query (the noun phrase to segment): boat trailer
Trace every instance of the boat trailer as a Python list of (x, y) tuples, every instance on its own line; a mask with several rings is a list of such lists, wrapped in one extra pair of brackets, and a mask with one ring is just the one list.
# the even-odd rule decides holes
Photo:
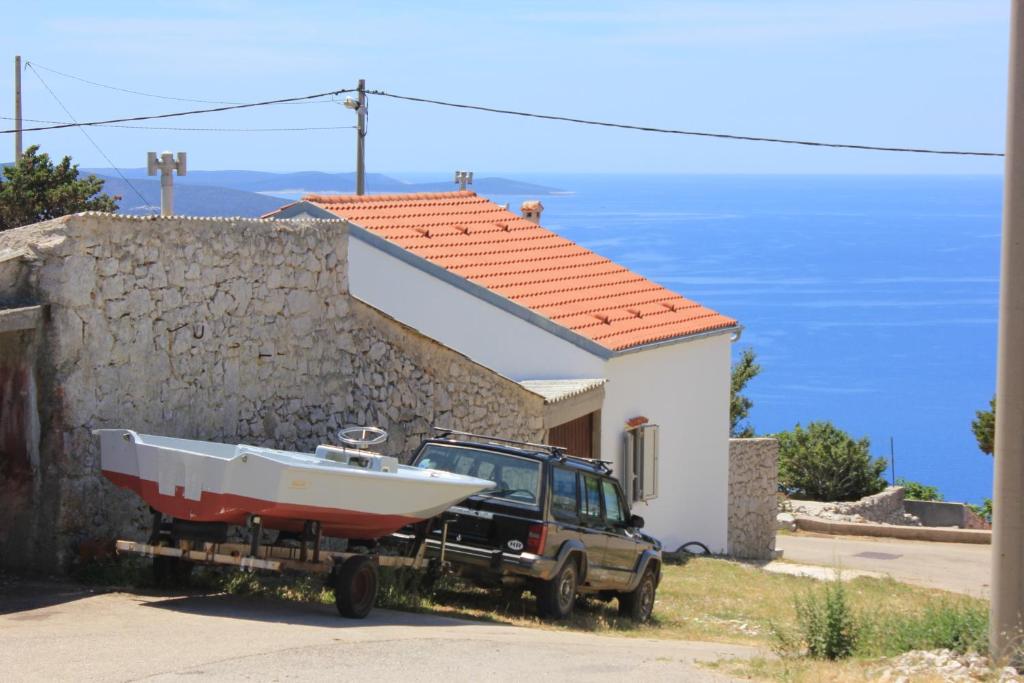
[[(379, 567), (404, 568), (425, 572), (430, 583), (452, 570), (445, 558), (449, 522), (453, 521), (449, 513), (415, 524), (401, 555), (382, 553), (379, 543), (360, 551), (332, 551), (323, 549), (319, 522), (307, 521), (296, 547), (261, 542), (262, 522), (258, 514), (250, 516), (248, 526), (249, 543), (227, 543), (227, 524), (198, 523), (175, 519), (167, 522), (160, 512), (153, 510), (153, 532), (147, 542), (116, 540), (117, 554), (134, 554), (152, 558), (156, 583), (163, 585), (173, 582), (185, 583), (195, 565), (232, 567), (242, 571), (286, 572), (324, 576), (326, 585), (333, 590), (339, 615), (349, 618), (365, 618), (373, 608), (379, 588)], [(437, 557), (426, 558), (426, 539), (436, 524), (442, 524), (441, 543)]]

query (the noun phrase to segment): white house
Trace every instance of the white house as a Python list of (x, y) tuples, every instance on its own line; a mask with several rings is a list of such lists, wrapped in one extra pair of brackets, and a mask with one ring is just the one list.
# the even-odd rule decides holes
[(571, 453), (610, 461), (632, 499), (634, 512), (646, 518), (647, 528), (671, 550), (688, 541), (702, 541), (714, 552), (725, 552), (727, 540), (730, 343), (741, 331), (737, 321), (702, 306), (540, 226), (541, 203), (525, 202), (520, 216), (470, 191), (440, 193), (355, 196), (309, 196), (268, 215), (279, 218), (344, 217), (351, 224), (349, 248), (350, 293), (388, 314), (546, 397), (548, 442), (566, 446)]

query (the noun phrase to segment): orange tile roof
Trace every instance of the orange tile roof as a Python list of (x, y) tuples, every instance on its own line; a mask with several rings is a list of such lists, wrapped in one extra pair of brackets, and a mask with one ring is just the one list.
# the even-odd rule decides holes
[(346, 219), (435, 264), (491, 290), (611, 350), (618, 351), (645, 344), (735, 326), (737, 322), (661, 286), (470, 191), (434, 193), (375, 195), (307, 195), (302, 199)]

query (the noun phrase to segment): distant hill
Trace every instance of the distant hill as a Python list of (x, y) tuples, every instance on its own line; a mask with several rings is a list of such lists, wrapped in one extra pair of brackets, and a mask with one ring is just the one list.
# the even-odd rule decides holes
[[(294, 194), (298, 192), (324, 192), (351, 193), (355, 191), (355, 174), (312, 172), (282, 173), (231, 170), (205, 171), (188, 171), (186, 176), (175, 179), (176, 185), (204, 185), (269, 194), (280, 193)], [(366, 177), (367, 193), (391, 193), (448, 191), (456, 189), (455, 183), (448, 181), (407, 183), (386, 175), (370, 173)], [(475, 179), (471, 189), (481, 194), (497, 194), (542, 196), (560, 192), (555, 188), (503, 178), (483, 177)], [(144, 168), (121, 169), (125, 176), (131, 179), (151, 179)], [(115, 174), (109, 169), (83, 169), (83, 171), (109, 177)]]
[[(228, 216), (257, 217), (281, 206), (287, 202), (281, 198), (223, 187), (180, 183), (174, 187), (174, 212), (179, 215), (202, 216)], [(148, 178), (130, 178), (132, 186), (137, 189), (145, 201), (126, 183), (119, 178), (96, 174), (104, 179), (104, 193), (121, 196), (119, 212), (127, 214), (149, 214), (160, 207), (160, 180)]]
[[(224, 170), (220, 171), (189, 171), (185, 177), (175, 177), (175, 213), (180, 215), (257, 217), (284, 205), (303, 193), (355, 193), (355, 174), (314, 172), (278, 173), (255, 171)], [(141, 194), (142, 198), (111, 169), (79, 169), (83, 175), (93, 174), (105, 180), (104, 193), (121, 196), (119, 212), (129, 214), (147, 214), (159, 209), (160, 197), (159, 179), (147, 175), (145, 168), (122, 169), (122, 173)], [(475, 179), (471, 189), (482, 195), (521, 195), (535, 197), (560, 193), (560, 189), (504, 178), (485, 177)], [(457, 188), (454, 183), (446, 181), (407, 183), (383, 174), (367, 174), (367, 193), (372, 194), (452, 191)], [(1, 168), (10, 163), (0, 163)]]

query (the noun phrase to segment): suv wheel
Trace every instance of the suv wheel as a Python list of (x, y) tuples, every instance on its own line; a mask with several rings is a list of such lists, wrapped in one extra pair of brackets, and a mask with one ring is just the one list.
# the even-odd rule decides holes
[(537, 587), (537, 598), (538, 610), (542, 616), (554, 619), (564, 619), (572, 613), (575, 603), (578, 579), (576, 562), (569, 559), (554, 578), (548, 581), (540, 582)]
[(649, 569), (644, 574), (638, 586), (632, 592), (619, 594), (619, 614), (639, 623), (645, 622), (650, 618), (654, 605), (656, 588), (653, 570)]

